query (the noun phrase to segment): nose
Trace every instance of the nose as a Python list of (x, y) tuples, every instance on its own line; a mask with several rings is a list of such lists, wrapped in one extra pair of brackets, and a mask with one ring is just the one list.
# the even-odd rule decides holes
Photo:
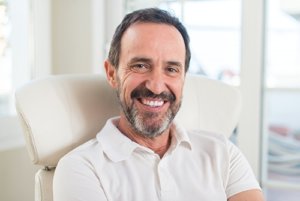
[(164, 76), (162, 71), (157, 69), (153, 70), (148, 75), (146, 83), (146, 87), (155, 94), (159, 94), (165, 91), (166, 91), (166, 84)]

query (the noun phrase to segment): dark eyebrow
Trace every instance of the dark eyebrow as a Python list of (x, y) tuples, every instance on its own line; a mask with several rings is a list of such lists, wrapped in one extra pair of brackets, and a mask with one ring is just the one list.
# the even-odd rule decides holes
[(173, 66), (177, 66), (181, 68), (183, 67), (182, 63), (181, 62), (173, 61), (170, 61), (166, 62), (167, 64)]
[(129, 63), (143, 62), (146, 63), (152, 63), (152, 60), (150, 58), (140, 57), (135, 57), (131, 59), (130, 59)]

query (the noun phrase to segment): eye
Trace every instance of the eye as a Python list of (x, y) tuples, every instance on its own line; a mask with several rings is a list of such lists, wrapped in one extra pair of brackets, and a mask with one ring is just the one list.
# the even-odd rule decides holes
[(172, 67), (169, 67), (166, 69), (170, 72), (175, 72), (173, 73), (178, 72), (178, 70)]
[(147, 67), (143, 64), (135, 64), (134, 67), (137, 68), (145, 68)]
[(139, 73), (144, 73), (150, 71), (150, 66), (148, 64), (140, 63), (135, 63), (137, 64), (132, 64), (130, 67), (132, 71)]
[(176, 67), (172, 66), (168, 66), (166, 69), (167, 73), (171, 75), (175, 75), (179, 73), (180, 71), (180, 69), (179, 68), (175, 66)]

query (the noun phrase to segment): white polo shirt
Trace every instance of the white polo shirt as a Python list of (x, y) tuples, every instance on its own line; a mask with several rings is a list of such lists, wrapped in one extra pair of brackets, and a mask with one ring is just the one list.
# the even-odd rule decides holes
[(235, 146), (222, 135), (195, 131), (188, 132), (175, 123), (171, 127), (172, 140), (170, 148), (161, 159), (158, 155), (151, 150), (132, 141), (120, 132), (115, 126), (120, 118), (114, 118), (107, 121), (106, 125), (98, 134), (96, 138), (91, 140), (72, 151), (61, 159), (56, 169), (53, 186), (54, 196), (54, 201), (150, 201), (181, 201), (185, 200), (190, 201), (196, 200), (207, 201), (226, 201), (230, 196), (243, 191), (253, 189), (260, 189), (258, 184), (247, 161), (236, 146)]

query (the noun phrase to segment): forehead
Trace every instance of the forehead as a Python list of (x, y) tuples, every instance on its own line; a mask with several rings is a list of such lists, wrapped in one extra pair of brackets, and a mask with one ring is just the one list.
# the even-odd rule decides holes
[(178, 30), (174, 26), (166, 24), (158, 23), (136, 23), (132, 25), (125, 31), (121, 40), (121, 59), (123, 55), (130, 56), (127, 54), (154, 54), (156, 55), (173, 57), (184, 60), (185, 56), (185, 47), (183, 38)]

